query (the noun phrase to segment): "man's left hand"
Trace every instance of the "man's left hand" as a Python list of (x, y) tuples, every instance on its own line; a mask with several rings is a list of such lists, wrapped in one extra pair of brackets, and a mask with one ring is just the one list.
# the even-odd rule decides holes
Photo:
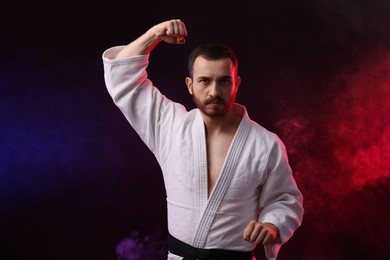
[(243, 238), (247, 241), (251, 243), (256, 243), (259, 245), (266, 245), (274, 243), (278, 239), (279, 235), (279, 231), (277, 227), (274, 225), (270, 223), (261, 223), (254, 220), (252, 220), (247, 226), (244, 231), (243, 234)]

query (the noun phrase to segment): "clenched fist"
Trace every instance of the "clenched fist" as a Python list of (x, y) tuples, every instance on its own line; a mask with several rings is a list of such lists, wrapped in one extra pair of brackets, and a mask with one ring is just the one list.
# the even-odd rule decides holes
[(173, 44), (184, 44), (185, 42), (185, 37), (187, 37), (187, 30), (185, 24), (179, 19), (174, 19), (172, 20), (166, 21), (161, 23), (154, 26), (150, 29), (150, 32), (154, 33), (158, 38), (165, 42)]
[(252, 220), (247, 226), (244, 231), (243, 234), (243, 238), (247, 241), (251, 243), (255, 243), (259, 245), (266, 245), (271, 244), (277, 241), (279, 234), (278, 228), (274, 225), (270, 223), (261, 223), (254, 220)]

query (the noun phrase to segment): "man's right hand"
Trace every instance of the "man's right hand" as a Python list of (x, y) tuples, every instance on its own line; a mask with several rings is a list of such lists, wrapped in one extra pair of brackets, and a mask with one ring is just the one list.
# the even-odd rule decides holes
[(126, 46), (117, 54), (116, 58), (123, 58), (135, 56), (148, 54), (162, 41), (172, 44), (184, 44), (187, 36), (187, 30), (185, 24), (179, 19), (174, 19), (172, 20), (166, 21), (158, 24), (149, 29), (148, 31), (132, 42)]
[(185, 24), (179, 19), (175, 19), (173, 20), (167, 21), (156, 25), (149, 30), (152, 34), (156, 35), (159, 39), (165, 42), (172, 44), (184, 44), (185, 42), (185, 37), (187, 37), (187, 32)]

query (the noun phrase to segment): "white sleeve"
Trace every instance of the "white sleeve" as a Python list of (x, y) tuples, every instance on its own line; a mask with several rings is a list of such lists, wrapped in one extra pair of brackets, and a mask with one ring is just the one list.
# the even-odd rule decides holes
[(260, 200), (260, 206), (261, 212), (259, 218), (259, 222), (268, 222), (273, 224), (278, 227), (281, 242), (273, 245), (265, 246), (265, 252), (268, 259), (276, 259), (276, 258), (281, 246), (289, 240), (295, 231), (301, 224), (304, 210), (303, 207), (303, 197), (297, 186), (292, 174), (292, 171), (289, 165), (286, 150), (283, 144), (277, 136), (269, 154), (267, 165), (268, 166), (267, 179), (263, 185)]
[(180, 104), (173, 102), (164, 96), (152, 83), (148, 78), (147, 70), (149, 55), (142, 55), (120, 59), (113, 59), (123, 46), (119, 46), (108, 49), (103, 53), (104, 77), (107, 89), (117, 107), (121, 110), (125, 117), (151, 151), (155, 153), (160, 149), (163, 144), (169, 143), (170, 133), (174, 127), (175, 122), (174, 118), (178, 118), (177, 115), (186, 112), (185, 108)]

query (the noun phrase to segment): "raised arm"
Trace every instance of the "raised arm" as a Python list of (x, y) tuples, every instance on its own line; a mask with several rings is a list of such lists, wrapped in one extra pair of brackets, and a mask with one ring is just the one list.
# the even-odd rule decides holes
[(156, 25), (151, 28), (142, 35), (135, 40), (130, 43), (117, 54), (116, 59), (148, 54), (162, 41), (172, 44), (185, 44), (185, 37), (187, 37), (187, 32), (185, 24), (179, 19), (174, 19), (167, 21), (163, 22)]

